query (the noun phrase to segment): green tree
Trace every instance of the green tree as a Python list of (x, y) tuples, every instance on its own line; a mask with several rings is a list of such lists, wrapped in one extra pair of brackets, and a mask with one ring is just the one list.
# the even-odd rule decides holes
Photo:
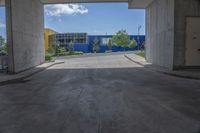
[(69, 53), (73, 53), (74, 51), (74, 44), (72, 40), (69, 44)]
[(130, 38), (127, 32), (125, 31), (127, 30), (121, 30), (117, 32), (116, 35), (115, 35), (112, 37), (113, 43), (117, 44), (119, 46), (124, 47), (124, 48), (129, 46), (130, 42)]
[(136, 43), (135, 39), (134, 39), (130, 41), (129, 48), (135, 48), (137, 45), (137, 41)]
[(5, 40), (1, 35), (0, 37), (0, 46), (6, 45), (5, 44)]
[(7, 55), (8, 52), (6, 51), (8, 50), (7, 45), (4, 38), (1, 36), (0, 37), (0, 54), (3, 55)]
[(109, 39), (108, 43), (109, 44), (107, 45), (110, 51), (112, 48), (112, 39)]
[(98, 38), (95, 38), (93, 44), (93, 51), (95, 52), (99, 52), (100, 49), (99, 42)]

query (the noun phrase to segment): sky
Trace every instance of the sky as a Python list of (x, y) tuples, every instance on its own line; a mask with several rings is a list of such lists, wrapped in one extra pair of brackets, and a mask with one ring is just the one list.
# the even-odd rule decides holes
[[(56, 31), (61, 33), (72, 32), (86, 32), (90, 35), (97, 35), (114, 34), (118, 31), (124, 29), (122, 30), (126, 30), (129, 34), (133, 34), (137, 35), (138, 33), (138, 28), (141, 24), (142, 27), (140, 33), (140, 34), (144, 35), (145, 33), (145, 10), (129, 9), (128, 8), (128, 4), (126, 3), (101, 3), (96, 4), (65, 4), (47, 5), (44, 7), (45, 15), (45, 20), (44, 24), (46, 28), (50, 28)], [(5, 21), (5, 9), (2, 7), (0, 7), (0, 35), (2, 35), (6, 38)]]
[(5, 19), (5, 8), (4, 8), (0, 6), (0, 36), (4, 36), (2, 37), (6, 38), (6, 25), (5, 22), (6, 24)]

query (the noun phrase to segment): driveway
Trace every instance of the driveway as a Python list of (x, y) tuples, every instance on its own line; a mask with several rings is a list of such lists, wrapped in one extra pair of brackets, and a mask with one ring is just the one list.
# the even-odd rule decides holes
[(46, 70), (30, 78), (23, 81), (0, 86), (0, 133), (200, 133), (200, 80), (192, 80), (174, 77), (154, 72), (137, 65), (125, 58), (123, 54), (119, 55), (112, 55), (66, 59), (64, 64), (57, 65)]

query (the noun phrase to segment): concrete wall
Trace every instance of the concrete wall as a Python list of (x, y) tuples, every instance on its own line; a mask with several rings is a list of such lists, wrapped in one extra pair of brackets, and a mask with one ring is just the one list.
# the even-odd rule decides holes
[(165, 67), (169, 69), (173, 69), (173, 64), (174, 34), (174, 0), (155, 0), (147, 7), (146, 12), (146, 47), (147, 61), (160, 66)]
[(41, 0), (6, 0), (6, 6), (7, 28), (8, 40), (9, 64), (9, 71), (14, 73), (22, 71), (30, 68), (40, 64), (44, 62), (44, 31), (43, 33), (44, 25), (44, 13), (43, 4), (39, 1)]
[(186, 47), (185, 42), (186, 34), (185, 36), (186, 26), (186, 17), (189, 16), (200, 16), (200, 0), (175, 0), (175, 35), (174, 52), (174, 66), (175, 70), (176, 68), (178, 69), (184, 66), (185, 66), (185, 49)]
[(5, 0), (0, 0), (0, 6), (4, 6), (5, 4)]

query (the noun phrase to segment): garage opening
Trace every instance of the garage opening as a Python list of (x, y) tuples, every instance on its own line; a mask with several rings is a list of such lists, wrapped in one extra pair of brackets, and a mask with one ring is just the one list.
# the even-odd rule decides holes
[(8, 63), (7, 64), (8, 60), (7, 62), (8, 58), (7, 60), (8, 56), (7, 58), (8, 53), (7, 48), (7, 44), (6, 37), (7, 39), (6, 32), (6, 23), (5, 10), (5, 6), (0, 6), (0, 72), (3, 73), (1, 72), (5, 72), (7, 71)]
[(44, 6), (45, 19), (45, 27), (44, 31), (45, 35), (45, 41), (46, 61), (51, 59), (50, 55), (57, 56), (66, 56), (77, 55), (94, 54), (128, 52), (136, 52), (140, 51), (139, 54), (144, 57), (145, 41), (145, 10), (136, 9), (138, 10), (128, 9), (128, 3), (97, 3), (99, 4), (91, 3), (84, 3), (82, 4), (48, 4)]

